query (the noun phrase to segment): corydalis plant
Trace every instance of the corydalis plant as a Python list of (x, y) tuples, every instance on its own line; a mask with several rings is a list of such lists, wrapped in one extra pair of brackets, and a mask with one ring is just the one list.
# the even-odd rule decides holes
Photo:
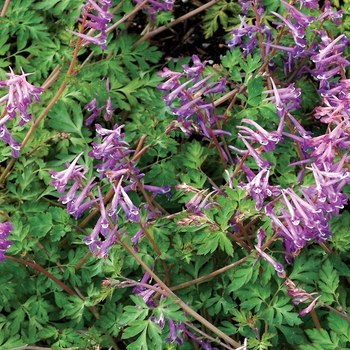
[[(282, 6), (288, 11), (283, 16), (272, 11), (282, 22), (274, 24), (282, 27), (294, 40), (296, 46), (284, 47), (278, 45), (279, 38), (272, 38), (260, 43), (261, 48), (265, 47), (276, 51), (287, 52), (288, 58), (285, 62), (284, 73), (288, 73), (298, 65), (298, 60), (309, 56), (315, 64), (315, 69), (304, 65), (297, 71), (299, 76), (304, 71), (310, 72), (320, 83), (319, 92), (328, 108), (318, 107), (316, 116), (322, 115), (322, 120), (330, 122), (326, 135), (312, 137), (312, 132), (306, 130), (292, 114), (301, 107), (301, 90), (294, 87), (294, 83), (284, 88), (278, 88), (271, 77), (270, 82), (273, 88), (262, 92), (269, 95), (263, 102), (272, 102), (276, 107), (278, 130), (267, 131), (256, 122), (245, 119), (242, 121), (255, 127), (255, 131), (246, 126), (238, 126), (240, 131), (239, 136), (247, 148), (247, 152), (232, 146), (228, 147), (243, 155), (253, 157), (260, 171), (256, 174), (243, 163), (242, 169), (246, 174), (248, 182), (240, 184), (257, 203), (256, 210), (264, 209), (267, 216), (272, 220), (274, 231), (283, 237), (286, 250), (286, 261), (291, 262), (309, 240), (324, 241), (331, 236), (329, 221), (332, 213), (335, 217), (347, 202), (347, 195), (341, 192), (348, 182), (347, 153), (343, 154), (340, 160), (336, 159), (349, 145), (349, 136), (346, 128), (348, 118), (341, 114), (348, 104), (348, 93), (344, 91), (344, 80), (333, 80), (338, 76), (344, 78), (345, 69), (349, 64), (342, 53), (347, 42), (343, 34), (332, 41), (325, 32), (315, 31), (320, 34), (321, 42), (314, 41), (307, 49), (306, 32), (312, 30), (311, 24), (323, 21), (327, 18), (338, 19), (341, 13), (332, 11), (327, 1), (323, 15), (308, 16), (288, 3), (281, 1)], [(316, 185), (303, 185), (298, 189), (287, 188), (283, 189), (272, 187), (269, 183), (269, 170), (274, 164), (265, 160), (261, 155), (274, 151), (279, 140), (287, 142), (288, 138), (296, 144), (300, 159), (289, 166), (303, 166), (297, 179), (301, 183), (306, 175), (312, 174)], [(247, 26), (244, 17), (240, 28), (233, 31), (234, 37), (229, 44), (232, 48), (238, 44), (245, 53), (247, 44), (243, 37), (247, 36), (250, 44), (252, 42), (250, 53), (254, 53), (259, 47), (257, 38), (264, 38), (264, 25), (260, 23), (263, 8), (255, 1), (244, 4), (244, 12), (248, 14), (248, 9), (253, 9), (258, 23), (254, 26)], [(254, 143), (259, 143), (262, 147), (254, 148)], [(308, 5), (312, 8), (316, 8), (313, 3)], [(271, 197), (270, 202), (266, 203), (267, 197)], [(330, 121), (329, 115), (336, 117)], [(286, 132), (286, 123), (290, 132)], [(271, 62), (267, 56), (266, 62)], [(313, 165), (307, 168), (308, 163)], [(254, 32), (256, 37), (251, 37)], [(267, 70), (272, 66), (267, 65)], [(269, 73), (273, 75), (273, 70)]]

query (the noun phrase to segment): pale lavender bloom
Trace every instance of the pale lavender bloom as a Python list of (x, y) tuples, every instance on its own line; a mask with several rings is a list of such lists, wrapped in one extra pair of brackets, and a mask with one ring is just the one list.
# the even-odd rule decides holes
[(11, 147), (12, 151), (12, 155), (14, 158), (18, 158), (19, 157), (19, 153), (21, 146), (21, 144), (14, 140), (14, 139), (10, 133), (5, 125), (4, 125), (0, 127), (0, 135), (1, 139)]
[(11, 78), (7, 80), (0, 81), (0, 87), (9, 86), (9, 94), (5, 95), (0, 99), (0, 103), (8, 101), (6, 109), (7, 109), (9, 115), (13, 118), (16, 116), (17, 111), (19, 111), (22, 117), (22, 119), (20, 123), (25, 124), (22, 122), (32, 117), (30, 117), (27, 112), (29, 106), (32, 102), (33, 97), (36, 102), (40, 101), (40, 94), (45, 90), (42, 88), (36, 87), (27, 82), (26, 77), (35, 73), (24, 73), (21, 68), (22, 75), (18, 75), (14, 74), (13, 70), (9, 66), (11, 73), (7, 73), (5, 74)]
[(101, 190), (100, 186), (98, 186), (99, 199), (100, 203), (100, 212), (102, 220), (101, 221), (101, 231), (100, 229), (101, 234), (105, 236), (110, 232), (109, 225), (109, 220), (107, 215)]
[(242, 136), (242, 137), (250, 140), (259, 142), (263, 146), (265, 151), (269, 152), (275, 149), (277, 144), (282, 137), (282, 133), (284, 124), (284, 119), (282, 115), (279, 126), (277, 131), (269, 132), (267, 131), (254, 121), (249, 119), (242, 119), (242, 122), (252, 125), (257, 129), (258, 133), (245, 126), (237, 126), (240, 130), (240, 132), (244, 133), (248, 136)]
[(241, 138), (244, 143), (248, 149), (248, 151), (244, 151), (240, 150), (235, 147), (230, 145), (229, 148), (230, 148), (242, 154), (246, 154), (248, 153), (252, 156), (259, 167), (260, 168), (265, 169), (263, 168), (269, 169), (275, 164), (272, 162), (270, 162), (262, 158), (254, 148), (243, 138)]
[(107, 237), (100, 245), (98, 250), (94, 252), (94, 257), (103, 258), (107, 258), (108, 256), (108, 251), (111, 246), (114, 245), (118, 238), (118, 236), (122, 235), (125, 231), (117, 232), (118, 228), (117, 224)]
[(198, 79), (198, 76), (203, 72), (207, 62), (209, 61), (207, 61), (201, 62), (201, 61), (197, 55), (192, 55), (192, 59), (193, 65), (194, 66), (190, 67), (187, 65), (183, 65), (184, 70), (188, 77), (193, 77), (195, 78), (194, 81), (197, 81), (196, 78)]
[(95, 97), (91, 102), (84, 107), (86, 109), (89, 111), (94, 111), (97, 107), (97, 101)]
[[(146, 11), (150, 14), (150, 19), (153, 21), (157, 20), (156, 19), (156, 14), (161, 11), (164, 12), (171, 11), (173, 8), (175, 0), (164, 0), (164, 2), (157, 1), (153, 0), (148, 0), (148, 4), (143, 8)], [(136, 3), (141, 4), (143, 0), (135, 0)]]
[(117, 207), (119, 203), (120, 199), (121, 189), (121, 185), (123, 178), (122, 176), (118, 182), (117, 186), (116, 187), (113, 183), (114, 194), (112, 200), (111, 205), (108, 211), (108, 215), (111, 216), (114, 221), (117, 221), (117, 216), (118, 218), (117, 211)]
[(71, 187), (67, 193), (67, 194), (59, 198), (58, 201), (62, 202), (62, 204), (66, 204), (72, 201), (75, 197), (77, 190), (78, 190), (81, 183), (80, 179), (77, 179), (73, 185)]
[(126, 215), (127, 219), (133, 222), (139, 222), (140, 220), (140, 215), (139, 210), (132, 202), (130, 198), (122, 187), (121, 186), (120, 191), (120, 192), (124, 200), (119, 202), (119, 203)]
[(185, 205), (188, 210), (192, 211), (197, 215), (201, 215), (203, 214), (202, 209), (207, 209), (214, 205), (218, 205), (218, 203), (216, 202), (211, 202), (207, 203), (210, 198), (210, 197), (214, 192), (215, 191), (211, 192), (203, 199), (203, 197), (204, 193), (208, 190), (202, 190), (194, 195), (194, 197), (192, 197), (190, 201), (188, 201)]
[(99, 249), (102, 243), (99, 239), (99, 235), (101, 231), (101, 225), (102, 217), (100, 217), (95, 225), (94, 229), (93, 230), (90, 235), (89, 235), (82, 240), (85, 244), (89, 246), (90, 251), (93, 253), (97, 250), (95, 249)]
[(314, 297), (312, 296), (318, 293), (316, 292), (308, 293), (299, 286), (296, 286), (292, 280), (291, 280), (287, 277), (285, 283), (284, 281), (283, 285), (288, 287), (288, 292), (287, 292), (289, 296), (293, 297), (293, 302), (295, 305), (299, 305), (300, 303), (312, 298)]
[(1, 222), (0, 225), (0, 262), (1, 262), (5, 261), (6, 257), (5, 256), (6, 251), (13, 243), (12, 241), (7, 239), (7, 238), (10, 234), (10, 232), (14, 230), (14, 229), (11, 222)]
[(277, 89), (277, 88), (272, 78), (270, 78), (273, 88), (273, 90), (269, 90), (263, 91), (263, 94), (269, 94), (273, 93), (274, 95), (263, 100), (264, 103), (270, 101), (276, 104), (277, 114), (280, 117), (284, 116), (286, 112), (290, 111), (292, 109), (296, 109), (300, 107), (301, 97), (301, 89), (299, 88), (296, 89), (294, 86), (294, 83), (289, 85), (287, 88), (283, 88)]
[[(252, 173), (254, 177), (247, 183), (249, 184), (240, 183), (239, 187), (246, 190), (248, 195), (252, 196), (252, 199), (256, 200), (256, 210), (261, 210), (264, 203), (264, 199), (268, 197), (273, 195), (275, 196), (279, 194), (280, 190), (276, 187), (270, 186), (268, 182), (269, 176), (269, 170), (265, 169), (261, 169), (259, 173), (256, 175)], [(244, 166), (243, 169), (246, 173), (251, 170), (246, 166)], [(247, 176), (249, 179), (248, 175)]]
[(254, 2), (251, 0), (239, 0), (239, 2), (242, 8), (242, 13), (246, 15), (251, 7), (253, 6)]
[(306, 8), (310, 8), (317, 9), (318, 7), (318, 2), (320, 1), (316, 0), (297, 0), (299, 1), (296, 1), (300, 3), (300, 7), (301, 9), (304, 5)]
[(315, 20), (315, 17), (313, 16), (308, 16), (301, 12), (291, 5), (286, 2), (282, 0), (281, 1), (281, 2), (288, 10), (290, 14), (291, 14), (295, 21), (295, 24), (298, 26), (306, 28), (307, 27)]
[(84, 121), (84, 125), (89, 126), (91, 125), (100, 114), (100, 113), (105, 107), (106, 106), (101, 106), (103, 107), (97, 108), (94, 109), (92, 114)]
[(314, 308), (316, 303), (321, 296), (319, 296), (313, 300), (309, 305), (308, 307), (299, 312), (299, 315), (302, 317), (306, 315), (307, 313), (311, 312)]
[[(231, 31), (231, 35), (232, 33), (234, 37), (226, 42), (230, 49), (231, 50), (238, 45), (242, 43), (242, 38), (247, 36), (250, 40), (253, 38), (253, 33), (255, 33), (259, 31), (258, 27), (254, 25), (248, 25), (245, 20), (247, 18), (244, 16), (239, 16), (241, 22), (239, 28), (235, 28)], [(256, 43), (252, 41), (249, 48), (249, 43), (246, 49), (252, 50)], [(247, 51), (246, 54), (248, 53)]]
[(143, 227), (142, 229), (141, 227), (131, 239), (131, 241), (133, 246), (137, 245), (140, 240), (142, 237), (144, 233)]
[(166, 341), (164, 342), (168, 342), (173, 343), (175, 340), (178, 344), (182, 345), (183, 343), (183, 339), (178, 337), (177, 332), (177, 330), (175, 322), (170, 318), (168, 318), (169, 325), (170, 331), (170, 336), (164, 340)]
[(348, 141), (343, 129), (344, 123), (342, 122), (335, 127), (330, 133), (312, 138), (306, 141), (309, 147), (313, 149), (311, 156), (315, 158), (316, 164), (332, 164), (334, 160), (335, 156), (335, 151), (337, 147), (344, 149), (349, 147)]
[(333, 18), (335, 23), (335, 24), (339, 25), (340, 23), (340, 19), (342, 16), (344, 12), (344, 10), (334, 11), (331, 10), (331, 5), (330, 1), (327, 1), (325, 5), (325, 7), (324, 11), (317, 19), (319, 22), (327, 18), (332, 20)]
[(67, 211), (76, 219), (81, 216), (83, 212), (89, 208), (94, 203), (98, 201), (98, 198), (90, 200), (84, 203), (84, 201), (88, 196), (92, 188), (95, 184), (92, 182), (96, 179), (93, 177), (84, 188), (80, 194), (67, 204)]
[(263, 251), (257, 246), (255, 246), (255, 248), (261, 257), (272, 265), (276, 271), (279, 277), (284, 278), (285, 276), (285, 271), (283, 265), (277, 262), (267, 254)]
[(149, 191), (154, 193), (156, 197), (157, 194), (164, 194), (168, 197), (171, 196), (170, 189), (171, 191), (171, 185), (167, 185), (162, 187), (149, 185), (143, 185), (144, 189), (145, 189)]
[(104, 50), (107, 50), (108, 48), (106, 45), (107, 40), (105, 38), (99, 37), (93, 37), (89, 35), (87, 35), (70, 30), (66, 30), (69, 32), (77, 36), (86, 41), (99, 46)]
[(184, 88), (193, 81), (194, 81), (194, 79), (190, 79), (181, 85), (175, 88), (172, 92), (167, 95), (164, 95), (162, 98), (166, 101), (166, 105), (169, 106), (171, 105), (176, 97), (178, 97), (182, 100), (184, 100), (186, 99), (186, 95), (184, 91)]
[(191, 332), (187, 330), (186, 326), (187, 325), (183, 322), (178, 325), (178, 329), (184, 333), (190, 338), (197, 342), (201, 347), (202, 349), (207, 350), (219, 350), (218, 348), (214, 348), (209, 344), (201, 339), (197, 336)]
[[(304, 48), (305, 47), (307, 43), (305, 39), (304, 40), (305, 34), (305, 28), (292, 23), (290, 20), (285, 18), (279, 14), (273, 11), (271, 11), (276, 17), (280, 18), (283, 22), (288, 28), (290, 33), (291, 33), (296, 44), (302, 48)], [(282, 23), (275, 22), (273, 23), (280, 26), (281, 24)]]
[[(332, 55), (334, 54), (334, 50), (336, 43), (346, 36), (343, 34), (339, 36), (330, 43), (317, 54), (314, 55), (310, 57), (313, 62), (322, 62), (328, 55)], [(344, 45), (341, 46), (344, 47)]]
[[(69, 32), (88, 42), (99, 45), (103, 50), (107, 50), (106, 41), (107, 43), (107, 33), (106, 31), (108, 23), (113, 19), (113, 15), (108, 12), (108, 8), (112, 6), (112, 3), (109, 1), (99, 1), (103, 7), (100, 7), (96, 2), (92, 0), (88, 0), (86, 4), (82, 7), (85, 11), (81, 13), (86, 19), (79, 18), (75, 18), (80, 22), (86, 24), (86, 27), (96, 30), (100, 31), (99, 37), (93, 37), (89, 35), (84, 34), (69, 30), (66, 30)], [(92, 14), (92, 10), (95, 10), (96, 15)]]
[(112, 104), (111, 97), (108, 97), (106, 103), (106, 114), (104, 115), (104, 119), (107, 121), (111, 119), (114, 111)]
[(305, 138), (303, 139), (307, 139), (311, 138), (312, 132), (306, 131), (296, 119), (288, 112), (287, 114), (289, 118), (292, 122), (299, 133), (301, 137)]
[(81, 156), (83, 152), (77, 156), (71, 164), (67, 163), (66, 164), (67, 169), (59, 172), (53, 171), (54, 170), (49, 171), (49, 172), (54, 180), (50, 181), (50, 184), (54, 185), (58, 193), (63, 193), (69, 180), (71, 180), (75, 178), (85, 178), (83, 173), (82, 171), (85, 167), (86, 166), (76, 165), (76, 164), (78, 160)]

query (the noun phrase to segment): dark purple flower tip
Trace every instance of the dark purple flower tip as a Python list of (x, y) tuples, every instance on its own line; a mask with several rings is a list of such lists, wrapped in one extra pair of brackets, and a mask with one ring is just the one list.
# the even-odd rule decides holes
[(12, 223), (10, 222), (2, 222), (4, 223), (0, 223), (0, 262), (1, 262), (5, 261), (6, 257), (5, 256), (6, 250), (14, 243), (10, 240), (5, 239), (10, 235), (10, 232), (14, 230)]

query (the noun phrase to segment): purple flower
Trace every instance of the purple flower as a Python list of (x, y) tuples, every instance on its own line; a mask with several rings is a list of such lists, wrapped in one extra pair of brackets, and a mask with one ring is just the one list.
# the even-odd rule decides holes
[(281, 1), (281, 3), (288, 9), (289, 13), (293, 18), (295, 20), (295, 24), (298, 26), (305, 28), (309, 26), (315, 19), (315, 17), (313, 16), (308, 16), (303, 13), (295, 8), (295, 7), (282, 0)]
[[(279, 14), (273, 11), (271, 11), (276, 17), (280, 18), (289, 30), (296, 44), (302, 48), (306, 47), (307, 41), (304, 39), (305, 35), (305, 27), (303, 27), (298, 24), (293, 24), (290, 20), (285, 18)], [(275, 22), (273, 23), (276, 25), (281, 25), (281, 23)]]
[(148, 190), (149, 191), (154, 193), (156, 197), (157, 194), (165, 194), (167, 197), (171, 197), (171, 192), (170, 194), (171, 186), (172, 185), (167, 185), (162, 187), (147, 185), (143, 185), (144, 189)]
[(15, 141), (5, 125), (4, 125), (0, 127), (0, 136), (3, 142), (4, 141), (5, 142), (11, 147), (12, 151), (12, 155), (14, 158), (18, 158), (19, 157), (19, 153), (21, 146), (21, 144)]
[[(164, 3), (163, 3), (159, 1), (152, 0), (148, 0), (148, 4), (144, 7), (144, 10), (148, 12), (150, 15), (150, 19), (153, 21), (157, 20), (156, 19), (156, 14), (160, 11), (166, 12), (173, 9), (173, 7), (175, 0), (164, 0)], [(136, 0), (134, 1), (141, 5), (142, 1), (140, 0)]]
[(193, 211), (196, 215), (200, 215), (203, 214), (202, 211), (203, 209), (207, 209), (214, 205), (218, 205), (218, 203), (216, 202), (211, 202), (207, 203), (210, 197), (214, 192), (209, 193), (203, 200), (203, 194), (208, 190), (202, 190), (195, 194), (191, 199), (191, 200), (186, 203), (186, 208), (191, 211)]
[(240, 183), (239, 187), (247, 191), (247, 194), (251, 196), (256, 202), (256, 210), (261, 210), (264, 203), (264, 199), (270, 196), (275, 196), (279, 195), (280, 191), (277, 187), (270, 186), (268, 182), (269, 176), (270, 173), (268, 169), (261, 169), (259, 173), (256, 176), (244, 163), (242, 167), (245, 172), (249, 181), (248, 184)]
[(299, 315), (302, 317), (306, 315), (307, 313), (311, 312), (314, 308), (316, 303), (321, 296), (319, 296), (313, 300), (309, 305), (308, 307), (299, 312)]
[(255, 247), (257, 251), (261, 257), (272, 265), (276, 271), (279, 277), (283, 278), (285, 277), (285, 273), (283, 265), (277, 262), (267, 254), (260, 249), (259, 247), (255, 246)]
[(120, 200), (119, 203), (126, 215), (127, 220), (129, 220), (133, 222), (139, 222), (140, 220), (140, 215), (139, 210), (132, 202), (130, 198), (122, 187), (121, 186), (120, 190), (123, 200)]
[(295, 89), (294, 84), (291, 84), (286, 88), (277, 89), (277, 88), (272, 78), (270, 78), (274, 90), (269, 90), (263, 91), (263, 94), (269, 94), (273, 93), (274, 95), (263, 100), (264, 103), (270, 101), (276, 104), (277, 111), (277, 115), (280, 117), (284, 116), (286, 112), (290, 111), (292, 109), (296, 109), (300, 107), (301, 97), (301, 89), (299, 88)]
[(324, 11), (317, 19), (319, 22), (327, 18), (332, 20), (333, 18), (335, 23), (335, 24), (339, 25), (340, 23), (340, 17), (341, 19), (343, 12), (344, 14), (344, 10), (334, 11), (331, 10), (331, 5), (330, 1), (327, 1), (324, 8)]
[(188, 77), (194, 77), (195, 79), (194, 81), (198, 81), (196, 79), (198, 79), (200, 74), (204, 71), (205, 66), (207, 62), (208, 61), (201, 62), (201, 61), (197, 55), (192, 55), (192, 59), (193, 65), (194, 66), (190, 67), (187, 65), (183, 65), (184, 70)]
[[(103, 7), (100, 7), (96, 2), (92, 0), (88, 0), (86, 5), (82, 6), (83, 10), (81, 14), (85, 17), (83, 18), (75, 18), (80, 22), (84, 24), (89, 28), (100, 31), (100, 33), (98, 36), (94, 37), (88, 34), (79, 33), (74, 31), (68, 30), (67, 31), (73, 34), (86, 41), (100, 46), (103, 50), (107, 50), (106, 41), (107, 43), (107, 33), (106, 31), (108, 23), (113, 19), (113, 15), (108, 12), (108, 8), (112, 6), (112, 1), (99, 1)], [(97, 15), (91, 14), (93, 10)]]
[(93, 253), (98, 249), (99, 249), (102, 243), (99, 239), (99, 235), (101, 231), (101, 225), (102, 217), (100, 217), (95, 225), (94, 229), (93, 230), (90, 235), (89, 235), (82, 240), (85, 244), (89, 246), (90, 251)]
[(172, 343), (175, 341), (180, 345), (184, 344), (183, 343), (183, 339), (178, 337), (177, 332), (177, 328), (175, 323), (172, 318), (168, 318), (169, 328), (170, 332), (170, 336), (164, 340), (166, 341), (164, 342), (168, 342)]
[(126, 231), (117, 232), (118, 228), (118, 227), (116, 224), (113, 230), (112, 230), (106, 238), (99, 246), (98, 250), (94, 252), (94, 257), (103, 258), (107, 258), (108, 256), (108, 251), (111, 246), (114, 245), (118, 238), (117, 233), (119, 236), (121, 235)]
[(76, 165), (76, 164), (78, 160), (81, 156), (83, 152), (77, 156), (71, 164), (67, 163), (66, 164), (67, 169), (59, 172), (53, 171), (54, 170), (50, 171), (49, 172), (54, 180), (50, 181), (50, 184), (54, 185), (58, 193), (63, 193), (69, 180), (71, 180), (75, 178), (79, 179), (81, 178), (85, 178), (83, 173), (82, 171), (85, 167), (86, 166)]
[(244, 151), (240, 150), (235, 147), (230, 145), (229, 148), (230, 148), (242, 154), (248, 154), (252, 156), (259, 167), (259, 168), (264, 169), (269, 169), (275, 164), (272, 162), (270, 162), (262, 158), (259, 154), (256, 149), (254, 149), (242, 136), (241, 138), (242, 140), (248, 149), (248, 151)]
[(42, 88), (36, 87), (30, 84), (26, 81), (26, 77), (35, 73), (24, 73), (21, 68), (22, 75), (17, 75), (9, 68), (11, 72), (5, 74), (11, 78), (7, 80), (0, 81), (0, 87), (5, 87), (6, 85), (9, 89), (9, 93), (0, 99), (0, 103), (8, 100), (6, 109), (11, 118), (15, 118), (17, 111), (20, 112), (21, 116), (20, 126), (24, 125), (31, 117), (27, 112), (28, 107), (32, 102), (33, 97), (36, 102), (40, 101), (40, 94), (45, 90)]
[(99, 200), (98, 198), (90, 200), (84, 203), (84, 201), (88, 196), (90, 192), (90, 191), (95, 184), (93, 182), (95, 178), (94, 176), (84, 188), (80, 194), (67, 204), (67, 211), (76, 219), (81, 216), (84, 211), (91, 207), (91, 205)]
[(269, 152), (275, 149), (277, 144), (282, 137), (282, 133), (284, 125), (284, 118), (282, 117), (277, 131), (269, 132), (267, 131), (254, 121), (249, 119), (242, 119), (242, 122), (252, 125), (256, 128), (258, 132), (255, 132), (249, 128), (244, 126), (237, 126), (240, 130), (240, 132), (245, 134), (248, 136), (243, 136), (241, 137), (249, 140), (258, 142), (263, 145), (265, 152)]
[(0, 223), (0, 262), (1, 262), (5, 261), (6, 257), (5, 256), (6, 250), (14, 243), (10, 240), (5, 239), (10, 235), (10, 232), (14, 229), (11, 222), (4, 222)]

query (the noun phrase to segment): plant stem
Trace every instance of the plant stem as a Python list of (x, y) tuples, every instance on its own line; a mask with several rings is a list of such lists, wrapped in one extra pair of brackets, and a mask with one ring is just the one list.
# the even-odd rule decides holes
[(163, 282), (143, 261), (138, 255), (126, 242), (121, 240), (119, 234), (117, 234), (120, 242), (125, 249), (129, 251), (129, 252), (138, 262), (154, 279), (159, 285), (162, 288), (172, 296), (174, 296), (178, 305), (188, 314), (190, 315), (208, 329), (228, 343), (236, 347), (240, 347), (241, 345), (232, 339), (223, 332), (216, 327), (210, 323), (196, 312), (178, 297), (174, 294), (170, 288), (165, 284)]
[(135, 47), (142, 42), (147, 40), (160, 33), (190, 18), (207, 9), (215, 4), (221, 0), (213, 0), (188, 13), (178, 18), (171, 22), (167, 25), (162, 26), (153, 31), (148, 33), (145, 35), (134, 44), (133, 47)]
[(190, 281), (171, 287), (169, 289), (173, 291), (185, 288), (195, 284), (201, 283), (205, 281), (223, 273), (237, 266), (238, 266), (247, 260), (252, 255), (249, 255), (245, 257), (236, 262), (226, 266), (213, 272), (209, 274)]

